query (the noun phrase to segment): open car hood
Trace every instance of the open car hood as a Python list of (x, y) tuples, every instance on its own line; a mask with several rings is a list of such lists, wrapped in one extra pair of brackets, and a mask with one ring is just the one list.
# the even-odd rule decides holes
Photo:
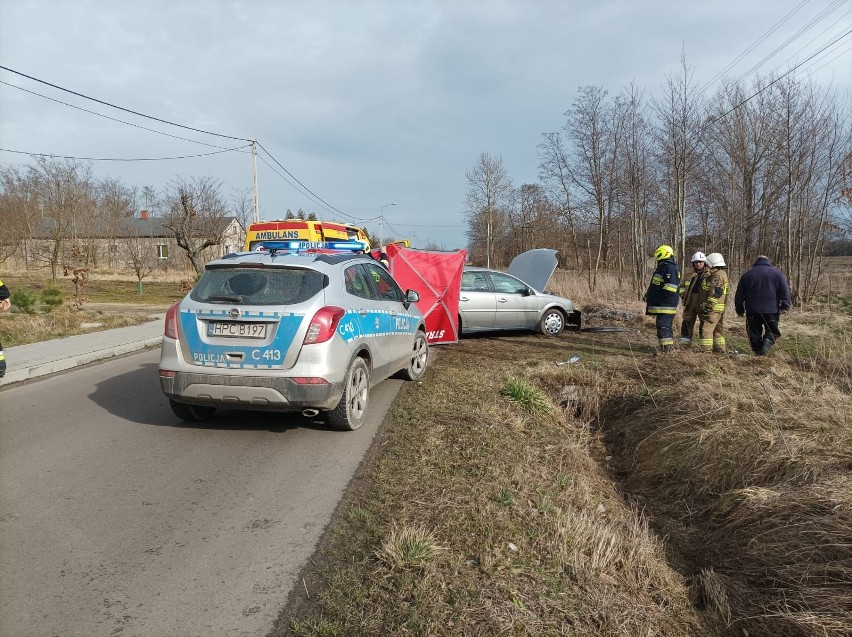
[(527, 251), (516, 256), (509, 265), (508, 273), (520, 279), (538, 291), (543, 292), (557, 266), (557, 250), (542, 248)]

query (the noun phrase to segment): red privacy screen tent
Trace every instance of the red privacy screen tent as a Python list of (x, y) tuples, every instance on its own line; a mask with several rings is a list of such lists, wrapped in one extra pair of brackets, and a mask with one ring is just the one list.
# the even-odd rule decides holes
[(458, 342), (459, 337), (458, 312), (461, 278), (466, 256), (466, 249), (453, 252), (440, 252), (411, 249), (399, 245), (391, 244), (386, 247), (390, 272), (403, 289), (413, 289), (419, 292), (420, 300), (416, 305), (425, 317), (428, 343), (434, 344)]

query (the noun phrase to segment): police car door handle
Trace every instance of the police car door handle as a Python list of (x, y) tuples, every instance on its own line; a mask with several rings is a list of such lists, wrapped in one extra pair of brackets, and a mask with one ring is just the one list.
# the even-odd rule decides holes
[(463, 296), (458, 299), (461, 301), (469, 301), (469, 298), (465, 296)]
[(498, 303), (505, 303), (509, 300), (504, 297), (502, 297), (497, 299)]

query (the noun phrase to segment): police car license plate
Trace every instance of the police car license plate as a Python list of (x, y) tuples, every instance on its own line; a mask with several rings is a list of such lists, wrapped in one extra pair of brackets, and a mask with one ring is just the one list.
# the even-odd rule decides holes
[(208, 323), (207, 332), (208, 336), (229, 337), (252, 338), (262, 339), (266, 338), (267, 330), (267, 323), (229, 322), (220, 322), (212, 321)]

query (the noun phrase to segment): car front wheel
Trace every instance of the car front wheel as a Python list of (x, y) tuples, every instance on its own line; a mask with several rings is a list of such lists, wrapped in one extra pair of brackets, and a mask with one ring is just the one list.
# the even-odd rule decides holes
[(564, 330), (565, 324), (565, 318), (561, 311), (557, 309), (551, 309), (546, 311), (541, 320), (540, 327), (541, 333), (547, 336), (558, 336)]
[(402, 372), (402, 376), (405, 380), (412, 381), (418, 380), (424, 375), (427, 366), (428, 352), (428, 343), (426, 335), (424, 331), (418, 331), (416, 336), (414, 342), (408, 365)]
[(335, 429), (343, 431), (350, 431), (358, 429), (365, 421), (369, 400), (369, 370), (366, 362), (360, 357), (356, 357), (351, 363), (347, 371), (343, 395), (335, 408), (327, 413), (328, 424)]

